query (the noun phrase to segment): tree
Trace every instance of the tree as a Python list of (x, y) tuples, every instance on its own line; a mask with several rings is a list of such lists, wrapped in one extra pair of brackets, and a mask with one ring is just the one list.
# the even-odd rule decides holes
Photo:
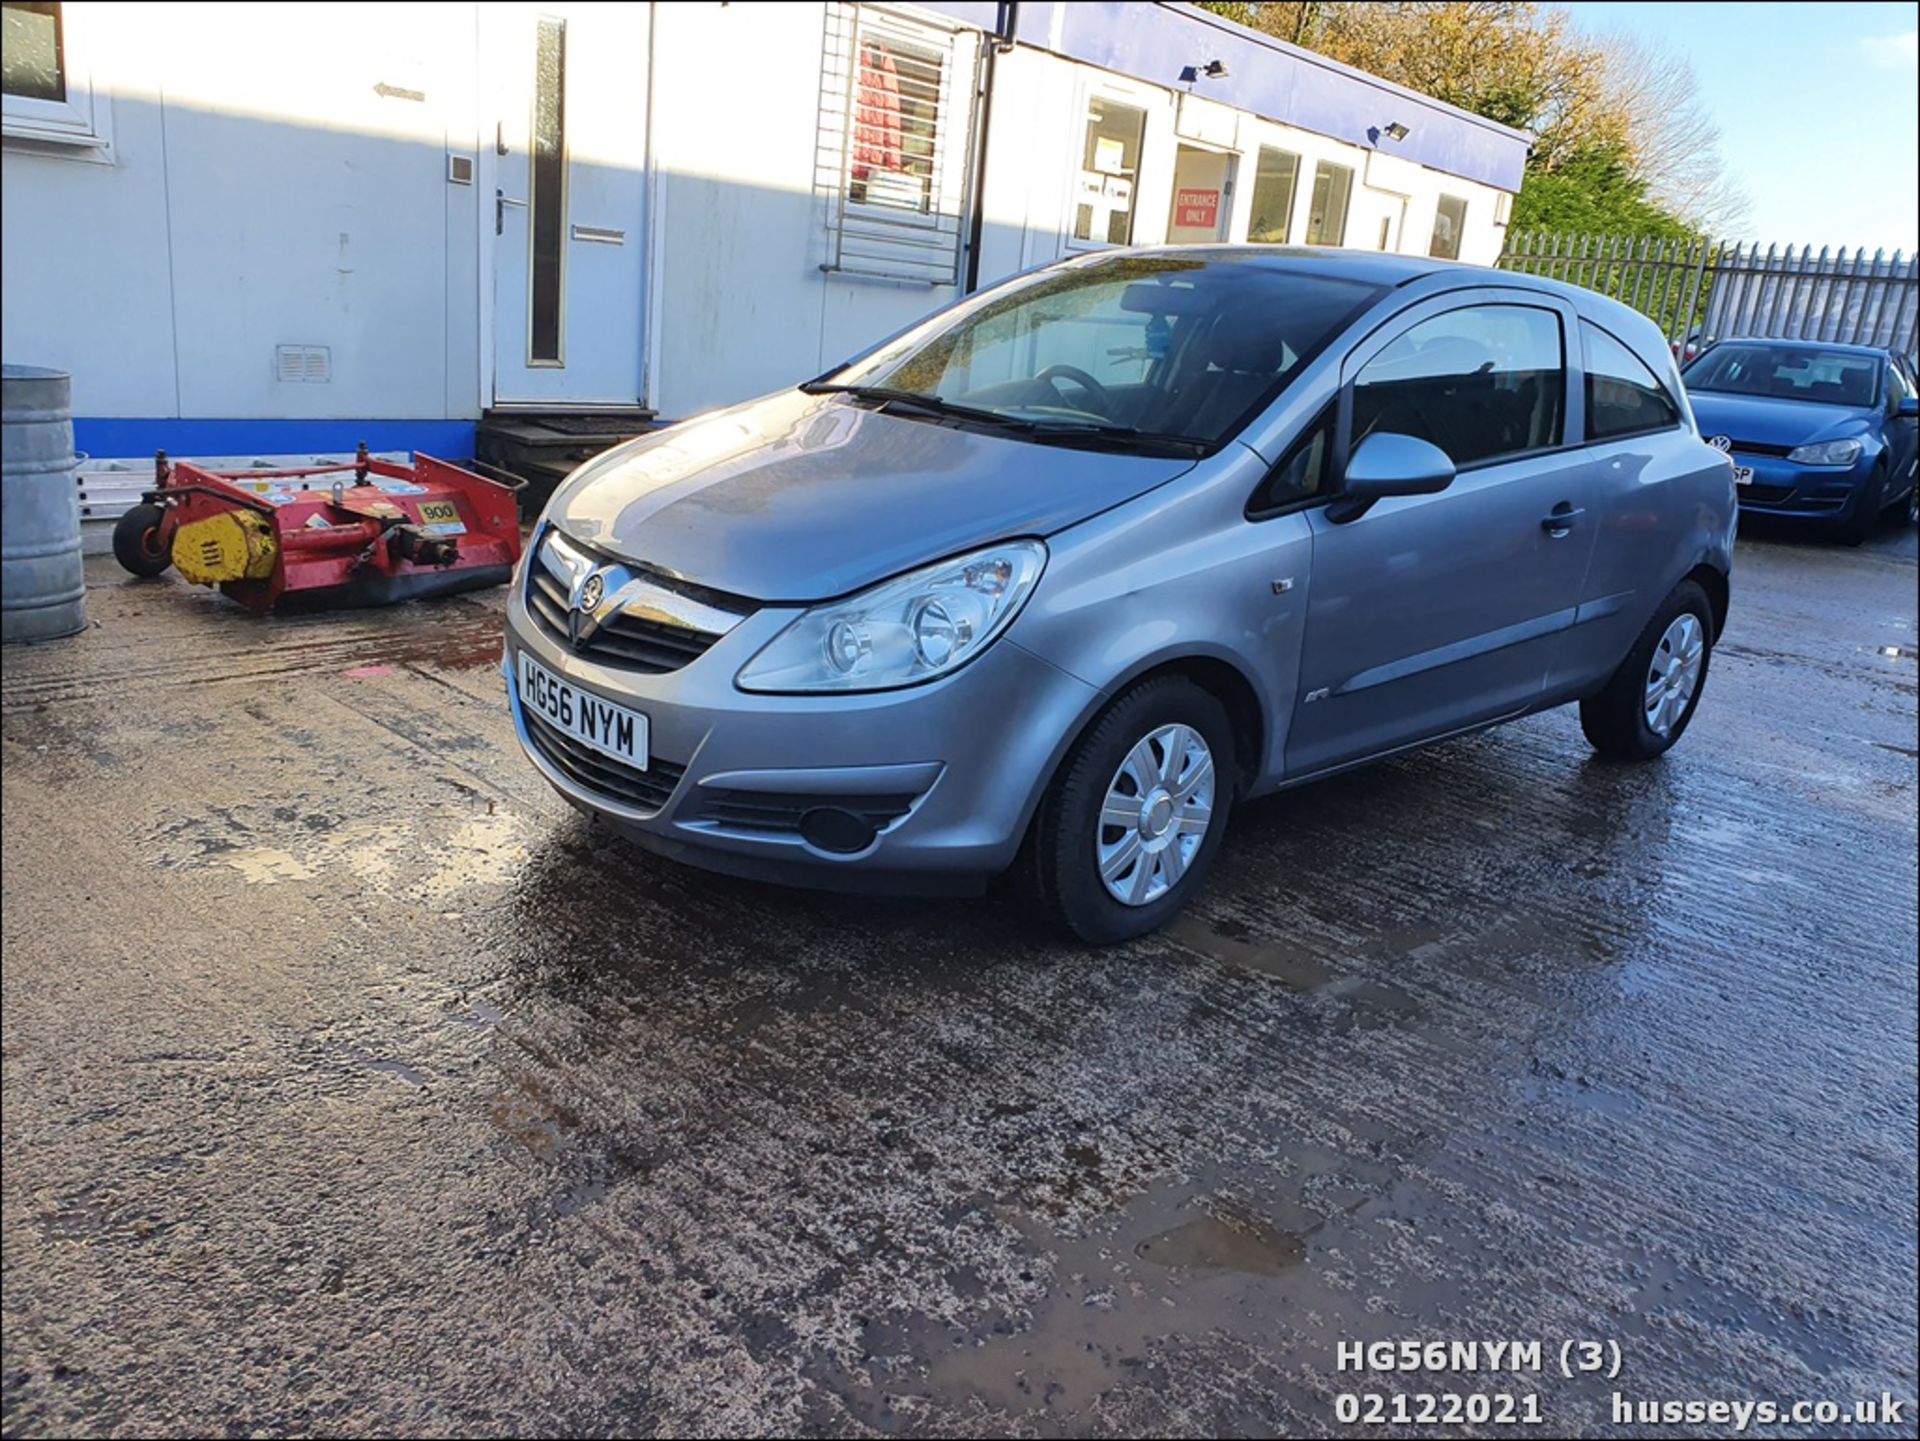
[(1647, 199), (1658, 208), (1680, 217), (1704, 233), (1723, 234), (1742, 226), (1751, 209), (1749, 197), (1726, 172), (1718, 151), (1719, 130), (1706, 115), (1699, 100), (1697, 79), (1690, 64), (1683, 58), (1623, 33), (1612, 33), (1599, 39), (1608, 84), (1626, 115), (1631, 116), (1629, 167), (1646, 184)]
[(1724, 178), (1715, 132), (1699, 108), (1692, 72), (1684, 60), (1623, 37), (1589, 38), (1573, 28), (1563, 13), (1517, 0), (1293, 0), (1289, 3), (1205, 5), (1238, 21), (1494, 121), (1533, 132), (1535, 138), (1513, 227), (1586, 225), (1619, 234), (1662, 234), (1722, 226), (1736, 219), (1745, 201)]

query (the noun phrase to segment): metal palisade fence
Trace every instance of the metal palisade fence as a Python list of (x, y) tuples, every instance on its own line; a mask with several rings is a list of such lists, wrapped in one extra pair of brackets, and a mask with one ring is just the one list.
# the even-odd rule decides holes
[(1739, 336), (1798, 338), (1886, 346), (1913, 355), (1920, 321), (1920, 258), (1893, 253), (1768, 246), (1676, 239), (1527, 233), (1511, 235), (1498, 267), (1562, 280), (1606, 294), (1650, 316), (1675, 346)]

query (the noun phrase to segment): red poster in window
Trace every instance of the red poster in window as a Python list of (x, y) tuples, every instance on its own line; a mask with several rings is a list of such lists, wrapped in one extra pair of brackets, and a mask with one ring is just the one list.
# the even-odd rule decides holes
[(1193, 189), (1181, 188), (1176, 191), (1175, 226), (1179, 228), (1217, 228), (1221, 191), (1217, 189)]

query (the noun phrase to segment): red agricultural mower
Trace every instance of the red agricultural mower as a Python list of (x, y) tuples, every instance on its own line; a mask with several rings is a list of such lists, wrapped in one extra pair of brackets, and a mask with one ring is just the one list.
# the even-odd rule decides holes
[(251, 610), (370, 606), (497, 585), (506, 582), (522, 548), (515, 489), (422, 454), (409, 466), (371, 459), (363, 442), (352, 463), (273, 471), (216, 472), (156, 455), (156, 485), (117, 523), (112, 544), (118, 561), (134, 575), (157, 576), (171, 564), (189, 581), (218, 588)]

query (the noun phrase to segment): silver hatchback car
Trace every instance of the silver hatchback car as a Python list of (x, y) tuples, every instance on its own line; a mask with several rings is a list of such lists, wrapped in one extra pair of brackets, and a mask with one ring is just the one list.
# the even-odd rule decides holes
[(1662, 336), (1644, 317), (1598, 295), (1550, 281), (1401, 256), (1234, 246), (1109, 252), (1030, 272), (942, 311), (816, 381), (637, 439), (583, 464), (553, 495), (511, 591), (503, 669), (521, 745), (558, 792), (656, 853), (721, 871), (816, 887), (921, 892), (976, 890), (1011, 866), (1060, 923), (1092, 943), (1133, 937), (1166, 922), (1200, 883), (1234, 804), (1405, 749), (1577, 700), (1586, 735), (1604, 755), (1646, 761), (1670, 747), (1690, 723), (1727, 610), (1737, 504), (1729, 458), (1701, 442)]

